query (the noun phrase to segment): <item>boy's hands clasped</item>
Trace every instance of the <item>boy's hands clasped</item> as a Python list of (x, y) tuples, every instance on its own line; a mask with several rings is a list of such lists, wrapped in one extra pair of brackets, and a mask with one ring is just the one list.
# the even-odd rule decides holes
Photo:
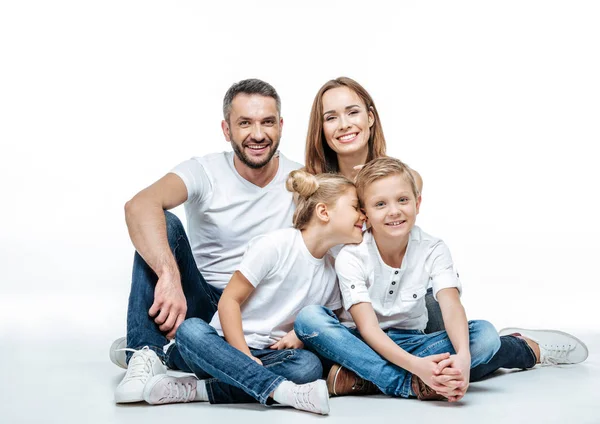
[(471, 361), (469, 355), (451, 355), (447, 353), (419, 358), (414, 372), (420, 379), (437, 393), (445, 397), (451, 402), (457, 401), (461, 399), (468, 389), (470, 373), (470, 365)]

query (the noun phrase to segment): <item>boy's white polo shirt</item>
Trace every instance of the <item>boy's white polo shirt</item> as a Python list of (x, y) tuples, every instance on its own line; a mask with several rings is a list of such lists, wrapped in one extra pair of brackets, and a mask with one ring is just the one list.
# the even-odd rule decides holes
[(240, 176), (234, 166), (234, 152), (223, 152), (190, 159), (178, 165), (171, 171), (182, 179), (187, 189), (188, 198), (184, 204), (187, 220), (187, 231), (191, 247), (198, 269), (207, 282), (217, 288), (224, 289), (241, 261), (248, 242), (254, 237), (278, 229), (292, 227), (292, 217), (295, 209), (291, 194), (284, 185), (290, 172), (299, 169), (301, 165), (288, 159), (278, 152), (279, 162), (277, 173), (271, 182), (265, 187), (258, 187)]
[[(242, 324), (245, 339), (249, 347), (256, 349), (265, 349), (275, 343), (292, 330), (296, 316), (303, 307), (311, 305), (323, 305), (333, 310), (341, 308), (341, 301), (333, 260), (329, 253), (320, 259), (313, 257), (306, 246), (299, 230), (292, 228), (279, 230), (254, 238), (249, 244), (238, 269), (255, 288), (241, 308)], [(221, 336), (224, 336), (218, 312), (210, 323)]]
[[(368, 231), (364, 233), (363, 241), (357, 245), (348, 245), (343, 248), (336, 259), (335, 265), (341, 291), (345, 311), (355, 304), (363, 302), (371, 303), (383, 330), (389, 328), (425, 330), (428, 320), (428, 315), (424, 297), (430, 284), (433, 289), (435, 300), (440, 289), (455, 287), (461, 292), (462, 288), (448, 248), (442, 240), (431, 236), (416, 226), (410, 232), (408, 246), (400, 268), (393, 268), (383, 262), (372, 233)], [(344, 324), (351, 327), (355, 326), (349, 313), (345, 312), (341, 319)]]

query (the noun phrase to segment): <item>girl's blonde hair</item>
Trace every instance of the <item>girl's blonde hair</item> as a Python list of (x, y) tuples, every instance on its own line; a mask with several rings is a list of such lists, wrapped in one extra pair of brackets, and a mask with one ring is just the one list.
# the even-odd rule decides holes
[(372, 112), (375, 118), (374, 123), (371, 127), (368, 143), (368, 154), (366, 162), (385, 155), (386, 145), (380, 118), (373, 100), (369, 93), (358, 82), (346, 77), (339, 77), (325, 83), (319, 90), (314, 99), (310, 115), (305, 151), (305, 162), (306, 170), (312, 174), (327, 173), (339, 173), (339, 167), (336, 153), (327, 145), (323, 130), (324, 117), (322, 100), (324, 93), (333, 88), (346, 87), (356, 93), (365, 105), (367, 112)]
[(295, 170), (290, 173), (286, 182), (286, 187), (290, 192), (294, 193), (294, 201), (296, 205), (296, 209), (293, 218), (293, 226), (297, 229), (301, 230), (305, 228), (312, 218), (315, 208), (318, 203), (323, 203), (329, 206), (333, 205), (350, 187), (354, 187), (354, 184), (344, 176), (336, 174), (325, 174), (313, 175), (303, 170)]

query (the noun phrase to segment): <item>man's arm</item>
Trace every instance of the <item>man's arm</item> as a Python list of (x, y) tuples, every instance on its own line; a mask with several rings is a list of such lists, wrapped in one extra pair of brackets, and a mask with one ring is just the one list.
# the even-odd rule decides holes
[(173, 338), (178, 327), (185, 318), (187, 310), (186, 300), (182, 289), (179, 271), (174, 257), (169, 246), (164, 211), (180, 205), (187, 200), (188, 195), (186, 186), (180, 177), (175, 174), (169, 173), (153, 184), (140, 192), (125, 204), (125, 216), (130, 237), (135, 248), (144, 260), (158, 276), (158, 281), (155, 289), (154, 302), (149, 311), (149, 316), (155, 316), (155, 321), (162, 332), (168, 332), (167, 338)]

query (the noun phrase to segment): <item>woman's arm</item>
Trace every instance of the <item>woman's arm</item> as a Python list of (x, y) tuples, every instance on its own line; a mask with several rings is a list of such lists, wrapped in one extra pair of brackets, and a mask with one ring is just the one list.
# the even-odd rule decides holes
[(245, 340), (243, 332), (241, 313), (241, 306), (247, 299), (254, 289), (254, 287), (241, 272), (236, 271), (223, 292), (218, 305), (218, 312), (225, 339), (229, 344), (255, 360), (258, 360), (253, 357)]

